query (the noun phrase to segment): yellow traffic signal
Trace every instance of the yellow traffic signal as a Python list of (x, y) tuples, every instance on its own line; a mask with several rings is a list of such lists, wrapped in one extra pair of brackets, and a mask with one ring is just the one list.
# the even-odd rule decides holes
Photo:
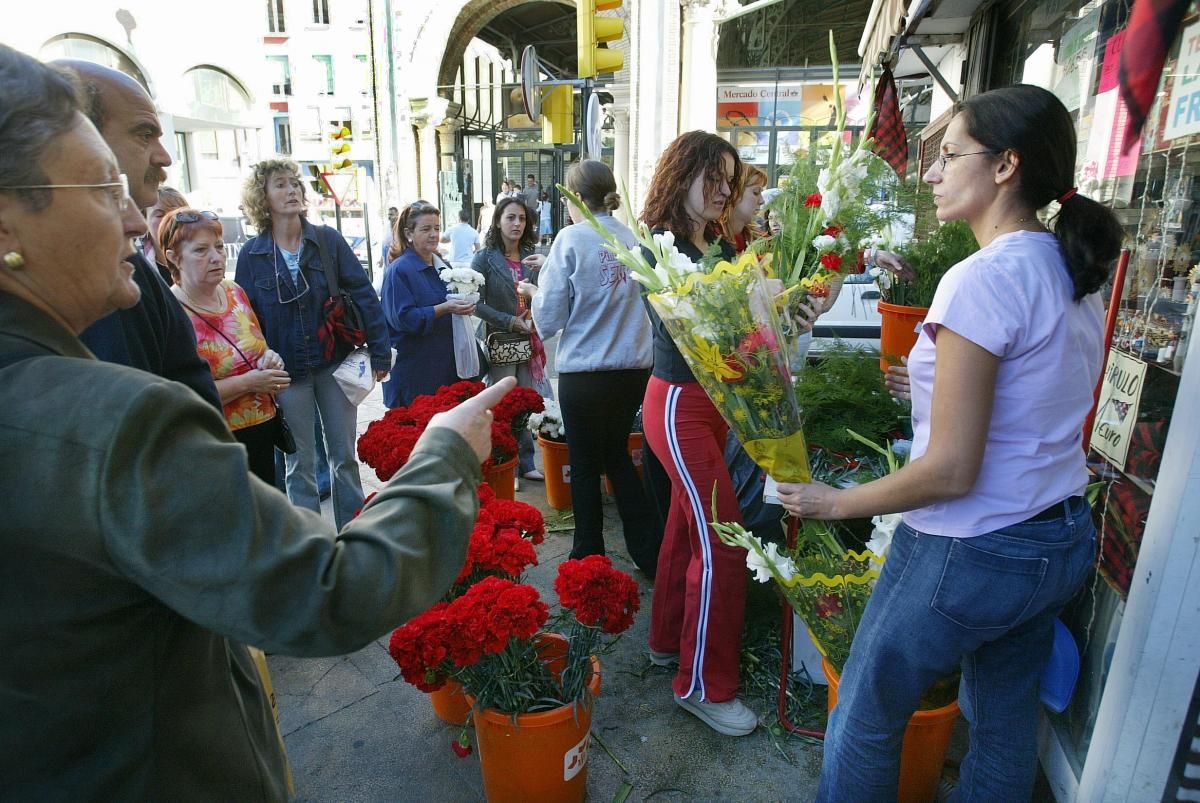
[(574, 144), (574, 117), (573, 96), (571, 87), (566, 85), (557, 85), (544, 97), (541, 108), (543, 135), (542, 141), (546, 144)]
[(353, 167), (353, 162), (349, 156), (351, 146), (352, 134), (350, 128), (340, 123), (336, 123), (330, 137), (331, 167), (333, 171), (348, 169)]
[(601, 73), (613, 73), (623, 68), (623, 54), (619, 51), (600, 46), (600, 44), (620, 40), (624, 34), (624, 23), (620, 18), (597, 16), (595, 12), (617, 9), (622, 5), (622, 0), (579, 0), (577, 8), (577, 37), (578, 77), (589, 78)]

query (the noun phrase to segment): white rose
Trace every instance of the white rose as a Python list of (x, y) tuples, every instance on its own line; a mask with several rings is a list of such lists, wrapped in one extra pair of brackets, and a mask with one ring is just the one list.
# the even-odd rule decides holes
[(823, 254), (832, 250), (837, 245), (837, 239), (833, 236), (821, 234), (816, 237), (812, 240), (812, 245), (816, 248), (819, 253)]

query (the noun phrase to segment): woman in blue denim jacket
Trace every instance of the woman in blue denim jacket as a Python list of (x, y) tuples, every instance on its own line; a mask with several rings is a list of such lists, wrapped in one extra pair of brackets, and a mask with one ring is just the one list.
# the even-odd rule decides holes
[(357, 407), (347, 399), (332, 374), (347, 352), (340, 348), (327, 360), (317, 333), (324, 320), (323, 306), (330, 293), (320, 256), (323, 250), (335, 264), (340, 288), (351, 295), (364, 317), (375, 380), (380, 380), (390, 368), (390, 349), (380, 302), (357, 258), (339, 232), (324, 226), (315, 226), (306, 220), (305, 189), (296, 164), (289, 160), (267, 160), (257, 164), (243, 187), (243, 207), (260, 234), (246, 243), (238, 256), (235, 280), (248, 294), (270, 348), (279, 353), (288, 367), (293, 383), (277, 397), (297, 443), (297, 453), (286, 456), (286, 491), (293, 504), (320, 512), (320, 502), (315, 475), (314, 409), (319, 410), (332, 477), (332, 492), (335, 523), (340, 530), (364, 504), (355, 450)]

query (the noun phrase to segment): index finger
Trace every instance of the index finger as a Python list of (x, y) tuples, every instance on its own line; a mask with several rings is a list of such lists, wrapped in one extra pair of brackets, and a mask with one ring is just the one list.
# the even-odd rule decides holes
[(477, 395), (461, 403), (459, 408), (489, 410), (501, 401), (505, 395), (515, 387), (518, 381), (513, 377), (506, 377), (493, 385), (489, 386)]

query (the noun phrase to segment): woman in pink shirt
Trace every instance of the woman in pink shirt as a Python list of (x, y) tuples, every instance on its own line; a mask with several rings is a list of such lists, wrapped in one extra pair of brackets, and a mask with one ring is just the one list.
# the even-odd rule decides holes
[[(1087, 481), (1081, 432), (1101, 369), (1103, 308), (1099, 295), (1120, 247), (1123, 232), (1109, 209), (1077, 193), (1073, 182), (1077, 141), (1069, 113), (1054, 95), (1034, 86), (1018, 85), (977, 95), (963, 102), (941, 142), (941, 155), (927, 172), (940, 221), (967, 220), (981, 249), (949, 271), (941, 283), (909, 360), (914, 428), (912, 459), (902, 470), (877, 481), (843, 491), (817, 483), (780, 486), (779, 497), (791, 514), (816, 519), (858, 518), (904, 511), (881, 576), (862, 620), (841, 680), (839, 704), (830, 717), (818, 801), (895, 800), (902, 734), (923, 692), (932, 682), (962, 667), (961, 705), (970, 725), (970, 750), (962, 763), (956, 800), (1028, 800), (1035, 780), (1039, 677), (1049, 658), (1055, 616), (1082, 584), (1095, 559), (1095, 531), (1083, 492)], [(1054, 200), (1062, 206), (1048, 231), (1036, 214)]]

